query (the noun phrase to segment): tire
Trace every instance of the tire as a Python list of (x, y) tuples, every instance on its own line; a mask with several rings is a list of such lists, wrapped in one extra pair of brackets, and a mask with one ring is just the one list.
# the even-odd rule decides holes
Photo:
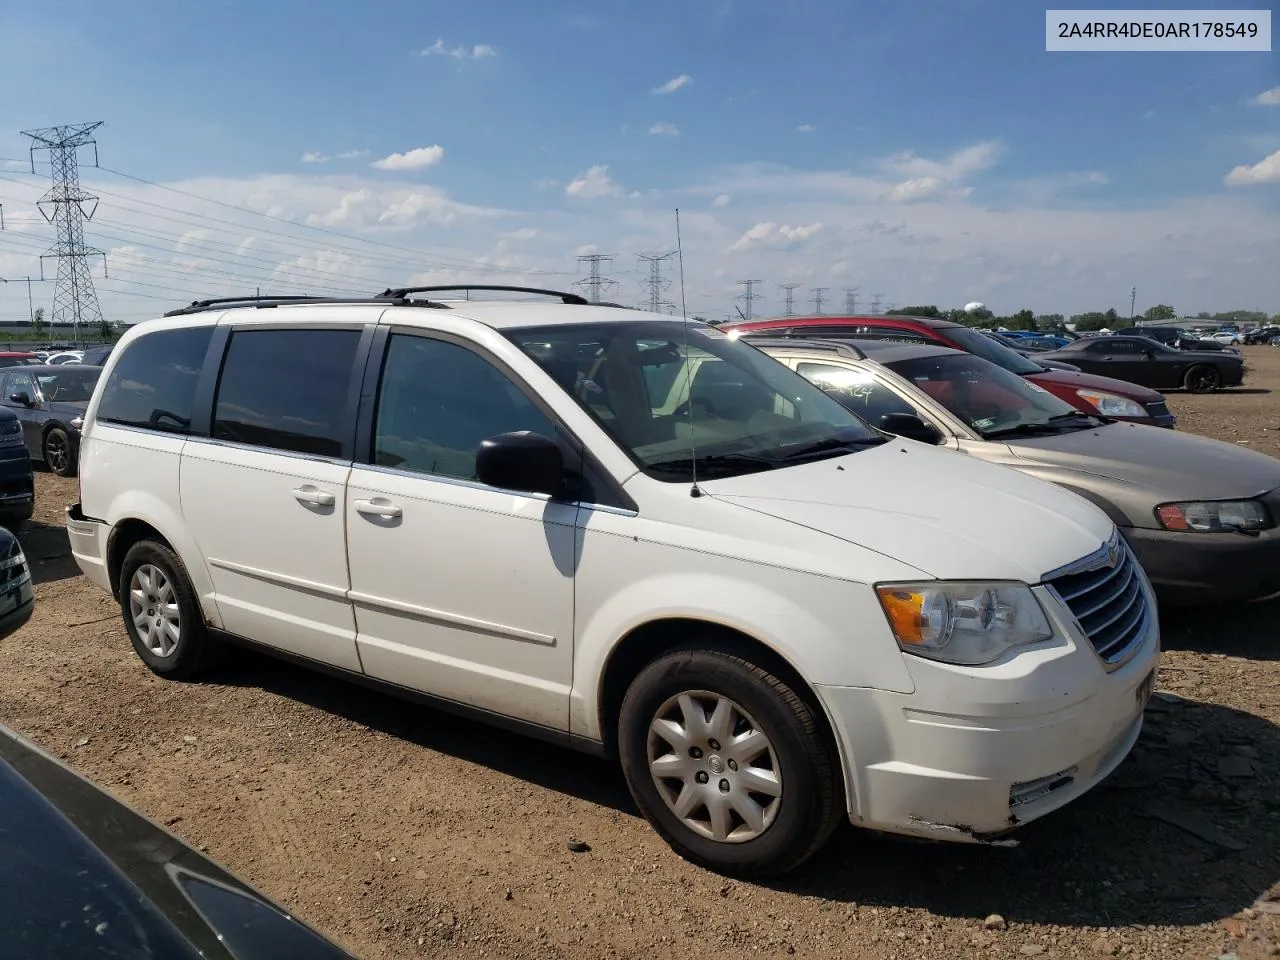
[[(721, 874), (756, 879), (779, 876), (799, 866), (824, 844), (845, 816), (840, 764), (817, 712), (782, 679), (738, 656), (718, 650), (690, 648), (668, 653), (641, 670), (624, 697), (619, 720), (619, 755), (630, 792), (644, 816), (676, 853), (693, 863)], [(715, 735), (717, 726), (741, 743), (750, 732), (756, 749), (732, 747)], [(657, 721), (673, 717), (665, 736), (652, 732)], [(720, 726), (714, 704), (725, 704), (727, 722)], [(718, 819), (700, 798), (707, 797), (724, 815)], [(653, 759), (670, 778), (650, 771)], [(757, 812), (749, 822), (737, 807)], [(745, 784), (762, 787), (766, 793), (743, 788)], [(690, 804), (678, 804), (685, 795), (695, 798)], [(688, 745), (677, 751), (676, 741)]]
[(1184, 376), (1184, 386), (1187, 391), (1194, 393), (1204, 393), (1216, 391), (1221, 385), (1221, 375), (1217, 368), (1205, 364), (1201, 364), (1189, 368)]
[[(117, 589), (123, 619), (135, 653), (158, 676), (179, 681), (196, 680), (217, 658), (221, 647), (208, 632), (199, 603), (181, 560), (168, 546), (153, 540), (141, 540), (129, 549), (122, 564)], [(143, 633), (140, 624), (148, 629)]]
[(45, 433), (42, 445), (42, 453), (45, 464), (52, 473), (62, 477), (70, 477), (75, 475), (77, 466), (74, 449), (70, 437), (63, 428), (54, 426)]

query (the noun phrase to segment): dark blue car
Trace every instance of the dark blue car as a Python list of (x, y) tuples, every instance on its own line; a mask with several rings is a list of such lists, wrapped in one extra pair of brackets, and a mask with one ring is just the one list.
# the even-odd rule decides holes
[(14, 528), (32, 517), (34, 502), (34, 484), (31, 458), (26, 444), (22, 422), (13, 411), (0, 407), (0, 526)]

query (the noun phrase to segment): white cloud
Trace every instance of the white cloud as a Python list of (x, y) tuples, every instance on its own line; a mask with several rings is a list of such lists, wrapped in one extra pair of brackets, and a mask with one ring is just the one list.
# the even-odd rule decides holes
[(490, 58), (498, 56), (496, 51), (490, 44), (476, 44), (470, 47), (462, 45), (447, 49), (442, 37), (429, 47), (418, 52), (418, 56), (446, 56), (457, 60)]
[(959, 150), (942, 160), (931, 160), (920, 156), (911, 150), (903, 151), (886, 158), (881, 165), (888, 173), (906, 177), (883, 192), (882, 198), (892, 202), (911, 202), (939, 196), (946, 193), (959, 198), (968, 197), (973, 188), (957, 187), (949, 190), (956, 182), (994, 166), (1004, 148), (998, 140), (981, 142)]
[(1254, 105), (1265, 106), (1280, 106), (1280, 86), (1276, 86), (1259, 94), (1251, 101)]
[(535, 186), (540, 190), (545, 190), (550, 189), (558, 185), (559, 181), (554, 178), (548, 177), (544, 177), (535, 182)]
[(370, 151), (366, 149), (353, 149), (336, 154), (337, 158), (346, 160), (353, 159), (357, 159), (369, 155)]
[(1280, 149), (1253, 165), (1241, 165), (1236, 167), (1228, 173), (1224, 179), (1224, 183), (1229, 186), (1242, 186), (1272, 183), (1280, 183)]
[(746, 231), (728, 250), (733, 251), (742, 251), (754, 246), (763, 245), (775, 247), (788, 247), (809, 239), (822, 230), (823, 224), (818, 222), (803, 226), (792, 227), (771, 222), (762, 222), (755, 225)]
[(314, 151), (306, 151), (301, 158), (301, 162), (309, 164), (320, 164), (328, 161), (330, 157)]
[(651, 89), (651, 93), (657, 95), (664, 95), (673, 93), (692, 82), (692, 77), (687, 74), (681, 74), (656, 87)]
[(711, 201), (711, 206), (715, 208), (725, 208), (731, 201), (731, 196), (728, 194), (719, 194)]
[(440, 162), (444, 155), (444, 148), (438, 145), (415, 148), (403, 153), (393, 153), (388, 156), (372, 162), (370, 166), (376, 169), (388, 171), (395, 171), (414, 170), (434, 165)]
[(577, 247), (572, 251), (574, 256), (587, 256), (598, 252), (599, 248), (597, 244), (587, 244)]
[(648, 132), (653, 135), (679, 136), (679, 130), (675, 124), (664, 121), (659, 121), (650, 126)]
[(509, 232), (500, 234), (501, 239), (520, 241), (532, 240), (539, 235), (537, 229), (525, 227)]
[(816, 132), (817, 128), (811, 124), (806, 123), (800, 125), (796, 128), (798, 132), (805, 133), (811, 133)]
[(567, 195), (584, 199), (593, 199), (620, 195), (623, 191), (622, 187), (610, 177), (608, 165), (594, 165), (577, 175), (566, 187), (564, 191)]
[(910, 202), (924, 199), (936, 195), (945, 189), (945, 183), (941, 178), (934, 176), (926, 176), (907, 179), (893, 186), (884, 195), (885, 199), (895, 202)]

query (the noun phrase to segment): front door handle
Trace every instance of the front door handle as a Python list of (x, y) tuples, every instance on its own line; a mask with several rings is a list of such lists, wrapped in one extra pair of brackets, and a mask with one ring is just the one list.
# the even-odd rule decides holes
[(399, 518), (402, 514), (402, 508), (378, 497), (378, 500), (358, 499), (353, 501), (354, 508), (363, 515), (387, 518)]
[(306, 485), (293, 489), (293, 495), (299, 502), (321, 506), (333, 506), (336, 501), (335, 495), (326, 491), (322, 491), (310, 485)]

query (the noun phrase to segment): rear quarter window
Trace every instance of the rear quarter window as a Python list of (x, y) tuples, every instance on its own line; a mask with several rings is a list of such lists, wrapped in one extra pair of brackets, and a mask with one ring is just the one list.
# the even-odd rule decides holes
[(213, 331), (212, 325), (155, 331), (139, 337), (124, 350), (107, 378), (96, 413), (97, 421), (171, 433), (187, 434), (190, 430), (195, 390)]

